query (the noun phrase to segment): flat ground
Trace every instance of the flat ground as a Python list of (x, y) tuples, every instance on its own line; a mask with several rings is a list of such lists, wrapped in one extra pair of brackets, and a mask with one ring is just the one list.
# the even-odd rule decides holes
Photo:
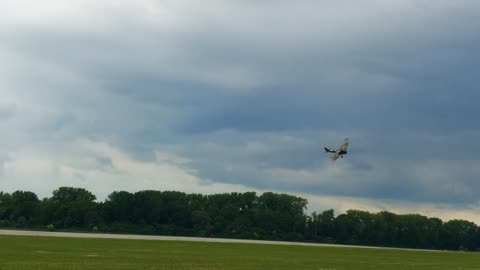
[(0, 270), (47, 269), (178, 269), (186, 270), (193, 269), (211, 270), (229, 269), (306, 269), (325, 270), (356, 269), (449, 269), (480, 269), (480, 253), (452, 252), (437, 252), (387, 249), (367, 249), (336, 247), (293, 246), (261, 244), (228, 243), (174, 241), (157, 241), (109, 239), (67, 238), (35, 236), (20, 236), (0, 235)]

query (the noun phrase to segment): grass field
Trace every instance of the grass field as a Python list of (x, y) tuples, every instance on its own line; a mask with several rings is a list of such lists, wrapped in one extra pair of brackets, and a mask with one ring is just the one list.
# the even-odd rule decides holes
[(163, 241), (64, 238), (44, 237), (10, 236), (0, 236), (0, 270), (66, 269), (179, 269), (183, 270), (196, 269), (208, 270), (233, 269), (306, 269), (325, 270), (356, 269), (449, 269), (480, 269), (480, 253), (411, 251), (397, 250), (345, 248), (326, 247), (284, 246), (270, 245)]

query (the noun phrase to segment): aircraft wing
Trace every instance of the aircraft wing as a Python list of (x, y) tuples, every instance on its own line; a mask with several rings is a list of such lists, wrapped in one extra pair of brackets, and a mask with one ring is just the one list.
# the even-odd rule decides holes
[(334, 161), (335, 161), (340, 157), (339, 152), (338, 150), (337, 152), (336, 152), (331, 156), (331, 160)]
[(344, 151), (346, 151), (349, 144), (349, 143), (348, 139), (345, 139), (343, 144), (340, 146), (339, 150)]

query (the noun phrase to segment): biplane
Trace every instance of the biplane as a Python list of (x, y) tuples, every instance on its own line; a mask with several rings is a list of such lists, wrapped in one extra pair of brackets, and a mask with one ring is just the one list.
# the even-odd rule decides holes
[(336, 161), (339, 157), (341, 158), (348, 153), (347, 150), (349, 143), (349, 138), (345, 138), (343, 144), (337, 150), (333, 150), (326, 147), (324, 147), (326, 153), (333, 153), (332, 157), (331, 155), (331, 160), (334, 161)]

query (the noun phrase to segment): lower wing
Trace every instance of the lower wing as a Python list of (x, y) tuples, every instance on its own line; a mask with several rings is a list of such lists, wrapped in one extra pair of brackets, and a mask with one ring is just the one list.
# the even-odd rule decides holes
[(331, 156), (331, 160), (334, 161), (335, 161), (341, 156), (337, 153), (339, 152), (337, 152)]

